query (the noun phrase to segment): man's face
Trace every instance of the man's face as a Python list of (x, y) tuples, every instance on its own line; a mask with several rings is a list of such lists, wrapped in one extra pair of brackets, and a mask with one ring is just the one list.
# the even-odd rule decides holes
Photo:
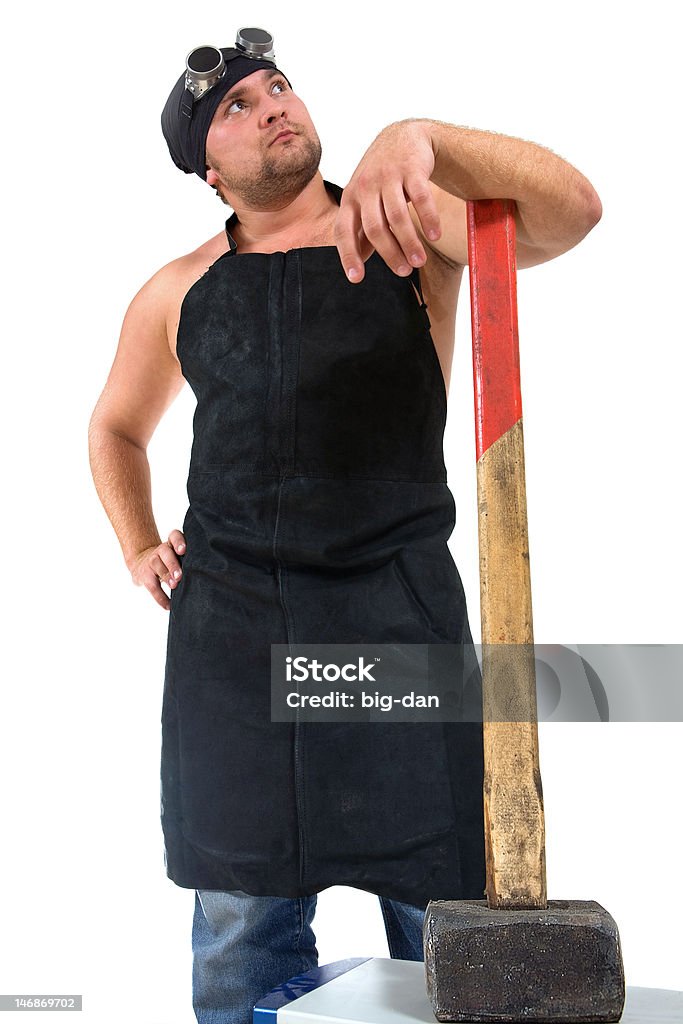
[[(282, 75), (272, 69), (263, 69), (249, 75), (237, 83), (225, 96), (215, 112), (206, 140), (207, 180), (231, 206), (246, 206), (256, 209), (280, 209), (298, 195), (314, 176), (318, 169), (321, 155), (320, 141), (305, 105), (293, 92)], [(276, 140), (277, 136), (286, 130), (291, 133)]]

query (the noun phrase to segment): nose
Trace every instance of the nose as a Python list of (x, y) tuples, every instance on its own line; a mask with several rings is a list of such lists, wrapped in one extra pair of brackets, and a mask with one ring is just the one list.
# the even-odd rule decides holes
[(271, 96), (266, 99), (261, 116), (261, 124), (265, 127), (270, 127), (281, 118), (286, 118), (286, 107), (283, 96)]

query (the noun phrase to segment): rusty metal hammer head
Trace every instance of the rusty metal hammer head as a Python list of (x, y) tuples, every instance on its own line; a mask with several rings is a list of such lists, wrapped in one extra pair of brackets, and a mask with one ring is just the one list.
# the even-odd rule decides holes
[(625, 1000), (625, 983), (618, 929), (612, 916), (595, 901), (548, 901), (547, 909), (489, 909), (486, 900), (431, 901), (426, 908), (423, 933), (427, 990), (435, 1016), (439, 1021), (502, 1022), (611, 1022), (620, 1020)]

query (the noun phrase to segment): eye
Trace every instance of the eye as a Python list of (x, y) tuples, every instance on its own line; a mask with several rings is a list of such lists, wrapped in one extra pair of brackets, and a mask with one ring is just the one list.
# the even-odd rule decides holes
[(226, 109), (226, 114), (228, 114), (232, 111), (233, 107), (240, 105), (242, 106), (244, 105), (244, 101), (237, 99), (232, 102)]

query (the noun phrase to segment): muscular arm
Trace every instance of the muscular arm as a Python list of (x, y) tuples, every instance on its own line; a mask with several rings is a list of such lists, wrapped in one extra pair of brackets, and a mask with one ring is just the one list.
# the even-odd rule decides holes
[(466, 210), (467, 200), (503, 198), (515, 200), (517, 267), (530, 267), (554, 258), (576, 245), (598, 222), (603, 211), (600, 199), (588, 179), (564, 159), (537, 144), (501, 134), (457, 126), (439, 121), (418, 118), (395, 122), (382, 131), (367, 150), (344, 191), (334, 233), (343, 266), (352, 282), (359, 282), (364, 276), (363, 263), (374, 249), (400, 277), (408, 275), (412, 266), (423, 266), (430, 247), (452, 267), (468, 264)]
[[(434, 168), (430, 181), (442, 191), (440, 195), (442, 238), (433, 245), (440, 251), (445, 247), (450, 258), (461, 264), (467, 263), (467, 241), (465, 223), (465, 200), (507, 198), (515, 200), (516, 239), (518, 248), (518, 264), (533, 265), (528, 259), (529, 250), (534, 250), (533, 264), (543, 262), (567, 251), (580, 242), (602, 217), (602, 206), (599, 196), (588, 179), (572, 165), (548, 149), (535, 143), (497, 133), (457, 126), (438, 121), (426, 121), (434, 153)], [(449, 227), (449, 216), (455, 219), (455, 227)]]
[[(174, 357), (168, 344), (167, 317), (174, 293), (175, 277), (170, 264), (147, 282), (132, 301), (125, 316), (116, 355), (104, 388), (91, 416), (88, 433), (90, 465), (97, 492), (118, 538), (126, 564), (132, 573), (140, 553), (161, 543), (152, 508), (150, 472), (146, 451), (150, 439), (161, 417), (182, 388), (184, 381), (178, 361)], [(168, 599), (150, 571), (147, 579), (135, 580), (145, 584), (161, 606), (167, 607)]]

